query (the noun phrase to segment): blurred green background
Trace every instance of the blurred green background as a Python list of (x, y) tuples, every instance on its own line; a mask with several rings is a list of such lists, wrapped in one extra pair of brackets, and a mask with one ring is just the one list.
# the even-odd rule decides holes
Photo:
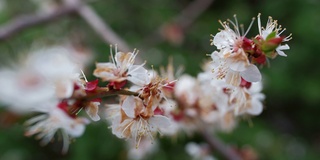
[[(248, 120), (242, 120), (234, 131), (230, 133), (219, 133), (219, 137), (227, 143), (239, 148), (249, 148), (258, 154), (259, 159), (320, 159), (320, 120), (318, 120), (320, 112), (320, 67), (319, 62), (320, 38), (320, 0), (232, 0), (228, 1), (216, 0), (185, 31), (170, 41), (159, 41), (159, 36), (153, 36), (160, 26), (169, 22), (193, 1), (189, 0), (157, 0), (143, 1), (129, 0), (125, 1), (109, 0), (89, 0), (89, 4), (112, 28), (121, 37), (132, 47), (141, 49), (141, 56), (147, 60), (147, 64), (157, 67), (168, 63), (168, 57), (173, 56), (175, 66), (185, 65), (185, 72), (194, 76), (201, 71), (200, 65), (215, 48), (209, 44), (210, 34), (215, 34), (221, 27), (217, 20), (226, 20), (236, 14), (239, 22), (244, 24), (245, 28), (258, 13), (262, 13), (262, 24), (264, 25), (270, 15), (288, 30), (283, 34), (293, 33), (293, 39), (288, 43), (292, 49), (285, 52), (289, 57), (279, 57), (271, 61), (271, 65), (262, 69), (265, 87), (263, 92), (266, 94), (265, 109), (261, 115), (251, 119), (253, 125), (249, 125)], [(71, 159), (75, 160), (96, 159), (126, 159), (125, 143), (111, 134), (108, 124), (102, 121), (88, 125), (84, 135), (71, 144), (68, 154), (64, 155), (60, 154), (61, 143), (56, 142), (43, 147), (39, 146), (38, 141), (23, 136), (24, 129), (23, 122), (26, 117), (18, 118), (3, 110), (0, 113), (0, 160), (14, 159), (18, 160), (41, 159)], [(75, 14), (60, 18), (51, 23), (35, 26), (16, 34), (8, 39), (0, 41), (0, 57), (2, 65), (28, 51), (36, 44), (46, 45), (61, 44), (65, 41), (73, 41), (92, 51), (96, 57), (94, 61), (108, 61), (109, 47), (88, 25), (84, 20)], [(41, 3), (50, 0), (0, 0), (0, 27), (15, 17), (36, 12), (41, 12)], [(190, 141), (202, 142), (202, 138), (196, 135), (192, 137), (182, 135), (175, 140), (162, 137), (159, 151), (151, 155), (148, 159), (190, 159), (184, 149), (184, 145)], [(256, 22), (249, 33), (252, 37), (257, 31)], [(91, 63), (86, 72), (87, 76), (92, 70), (95, 63)], [(89, 76), (89, 80), (95, 78)]]

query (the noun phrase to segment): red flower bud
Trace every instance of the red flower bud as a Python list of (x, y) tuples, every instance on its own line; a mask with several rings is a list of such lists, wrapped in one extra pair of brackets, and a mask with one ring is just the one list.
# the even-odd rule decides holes
[(97, 78), (96, 80), (88, 82), (86, 84), (85, 90), (88, 92), (93, 92), (97, 87), (99, 82)]
[(115, 90), (120, 89), (123, 87), (124, 87), (127, 82), (126, 80), (119, 82), (113, 81), (109, 82), (108, 87), (111, 89), (117, 89)]

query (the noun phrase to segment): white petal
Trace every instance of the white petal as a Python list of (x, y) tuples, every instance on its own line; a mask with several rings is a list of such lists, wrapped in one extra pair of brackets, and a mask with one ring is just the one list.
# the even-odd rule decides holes
[(234, 32), (230, 32), (223, 30), (219, 32), (214, 36), (213, 43), (217, 48), (217, 49), (221, 49), (226, 47), (230, 47), (234, 45), (234, 42), (236, 38), (236, 35), (234, 35)]
[(77, 137), (81, 136), (84, 132), (85, 128), (85, 125), (81, 123), (75, 122), (74, 123), (69, 126), (70, 127), (65, 128), (67, 133), (71, 136), (73, 137)]
[(251, 87), (249, 88), (249, 92), (252, 93), (258, 93), (262, 91), (263, 86), (261, 80), (260, 82), (256, 82), (252, 83)]
[(212, 67), (212, 69), (214, 69), (218, 67), (220, 64), (225, 62), (225, 60), (221, 58), (223, 56), (221, 52), (214, 51), (211, 55), (212, 61), (210, 64)]
[(234, 86), (238, 86), (240, 84), (241, 80), (241, 78), (239, 72), (234, 71), (230, 69), (229, 69), (226, 75), (225, 80), (226, 78), (226, 83), (230, 84)]
[(247, 110), (247, 114), (248, 113), (252, 115), (258, 115), (262, 112), (263, 108), (263, 106), (261, 102), (257, 99), (255, 99), (253, 98), (251, 102), (251, 107)]
[(229, 66), (232, 70), (242, 72), (240, 71), (244, 71), (246, 68), (246, 63), (242, 61), (233, 61), (229, 63)]
[(98, 116), (99, 107), (100, 103), (98, 102), (90, 102), (89, 106), (85, 107), (85, 110), (86, 112), (93, 121), (99, 121), (100, 119), (99, 114)]
[(199, 95), (198, 96), (197, 91), (196, 89), (198, 84), (195, 78), (192, 77), (188, 75), (182, 75), (179, 80), (176, 82), (174, 90), (174, 93), (177, 98), (181, 100), (188, 105), (193, 105), (196, 101)]
[(127, 96), (123, 103), (121, 107), (128, 117), (135, 118), (135, 113), (134, 111), (136, 104), (134, 97), (135, 96)]
[(45, 76), (49, 79), (55, 79), (61, 77), (67, 76), (73, 73), (78, 70), (78, 65), (74, 62), (72, 60), (68, 55), (69, 51), (66, 48), (62, 47), (54, 47), (47, 49), (39, 50), (32, 54), (28, 59), (28, 65), (29, 65), (35, 70), (36, 70), (44, 76)]
[(261, 81), (262, 77), (260, 72), (258, 68), (254, 65), (249, 65), (246, 69), (245, 71), (241, 72), (240, 73), (241, 77), (247, 81), (250, 82), (257, 82)]
[(96, 68), (104, 68), (115, 69), (116, 67), (114, 66), (116, 65), (110, 62), (106, 62), (108, 63), (96, 63)]
[(133, 66), (129, 68), (128, 75), (129, 73), (128, 78), (128, 80), (137, 85), (142, 86), (147, 84), (148, 82), (148, 71), (140, 65), (133, 65)]
[(117, 69), (113, 63), (97, 63), (96, 66), (96, 68), (93, 74), (93, 75), (97, 77), (102, 78), (107, 81), (108, 80), (117, 78), (117, 75), (116, 77), (115, 72)]
[(155, 115), (148, 120), (150, 121), (148, 121), (151, 127), (155, 127), (153, 129), (159, 128), (160, 129), (164, 129), (168, 128), (171, 124), (171, 123), (170, 119), (164, 116), (160, 115)]
[(134, 62), (133, 59), (131, 59), (133, 55), (134, 54), (130, 52), (126, 53), (122, 52), (117, 52), (115, 56), (115, 62), (116, 60), (117, 67), (121, 68), (122, 71), (124, 71), (128, 69), (133, 63)]
[[(118, 116), (114, 117), (114, 120), (113, 118), (111, 129), (112, 127), (112, 133), (118, 137), (119, 138), (123, 138), (122, 135), (122, 130), (119, 128), (120, 126), (121, 117), (120, 114)], [(124, 123), (129, 120), (126, 120), (122, 123)]]
[(121, 66), (123, 61), (124, 61), (124, 56), (125, 58), (126, 53), (122, 52), (117, 52), (114, 57), (115, 61), (117, 65), (117, 67), (120, 67)]
[(56, 82), (55, 86), (56, 90), (56, 94), (58, 98), (68, 98), (72, 96), (74, 88), (74, 83), (71, 81), (67, 79), (64, 80), (60, 79), (62, 80)]
[(29, 70), (21, 71), (5, 70), (0, 70), (0, 99), (4, 104), (8, 105), (9, 109), (13, 110), (14, 112), (21, 113), (30, 111), (31, 108), (36, 108), (40, 107), (43, 103), (53, 99), (55, 99), (55, 92), (54, 88), (50, 82), (49, 82), (41, 76)]
[(188, 154), (195, 157), (200, 157), (201, 155), (201, 151), (202, 153), (200, 146), (197, 144), (193, 142), (189, 142), (186, 146), (185, 148)]
[(286, 44), (284, 45), (280, 45), (280, 46), (276, 48), (276, 50), (278, 54), (278, 55), (286, 57), (288, 56), (281, 50), (287, 50), (291, 48)]

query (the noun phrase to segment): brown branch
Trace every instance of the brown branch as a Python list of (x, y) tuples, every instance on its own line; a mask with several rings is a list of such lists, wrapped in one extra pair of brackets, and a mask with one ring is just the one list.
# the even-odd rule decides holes
[(0, 41), (5, 40), (18, 33), (28, 28), (56, 20), (70, 14), (74, 13), (78, 13), (93, 29), (104, 41), (110, 44), (117, 44), (120, 50), (126, 52), (131, 50), (127, 43), (123, 40), (105, 23), (103, 21), (90, 6), (81, 2), (81, 0), (64, 0), (64, 3), (54, 11), (50, 13), (44, 13), (32, 14), (18, 17), (8, 22), (0, 27)]
[(215, 0), (195, 0), (189, 4), (185, 9), (181, 11), (181, 13), (176, 16), (169, 21), (162, 24), (154, 33), (149, 35), (142, 43), (150, 48), (155, 45), (165, 40), (165, 38), (162, 33), (163, 29), (167, 26), (166, 25), (171, 23), (177, 25), (175, 26), (179, 26), (182, 31), (185, 32), (203, 12), (207, 10), (214, 1)]
[(131, 50), (128, 44), (115, 33), (108, 24), (103, 21), (90, 6), (89, 6), (85, 4), (78, 8), (77, 10), (78, 14), (88, 23), (103, 40), (108, 43), (113, 44), (117, 44), (119, 49), (124, 52), (126, 52), (131, 51)]
[(207, 10), (214, 1), (215, 0), (196, 0), (192, 2), (176, 17), (175, 17), (173, 21), (183, 28), (183, 30), (185, 30), (191, 26), (194, 22), (203, 12)]
[(87, 94), (88, 95), (81, 99), (84, 99), (82, 100), (89, 101), (97, 98), (101, 98), (117, 95), (126, 95), (139, 96), (139, 93), (130, 91), (128, 90), (121, 89), (117, 90), (111, 90), (107, 87), (100, 87), (95, 90), (95, 93), (91, 93)]
[(209, 131), (204, 127), (201, 128), (199, 132), (206, 141), (210, 147), (212, 151), (216, 151), (215, 150), (222, 154), (226, 159), (231, 160), (240, 160), (242, 159), (239, 154), (238, 154), (230, 147), (225, 144), (212, 134), (209, 134)]
[(54, 12), (48, 13), (41, 13), (29, 15), (18, 17), (8, 22), (0, 28), (0, 41), (3, 40), (7, 39), (15, 34), (16, 34), (26, 29), (31, 27), (49, 22), (53, 22), (52, 21), (57, 19), (75, 12), (76, 10), (79, 6), (77, 5), (68, 5), (64, 6), (61, 6), (58, 10), (57, 8)]

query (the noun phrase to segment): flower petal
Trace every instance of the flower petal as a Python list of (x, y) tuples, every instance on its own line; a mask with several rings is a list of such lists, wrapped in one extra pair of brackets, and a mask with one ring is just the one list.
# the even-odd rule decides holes
[(125, 100), (124, 100), (122, 105), (121, 107), (128, 117), (133, 118), (135, 118), (135, 111), (134, 111), (136, 104), (134, 97), (135, 96), (127, 96)]
[(254, 65), (249, 65), (246, 69), (245, 71), (241, 72), (240, 73), (241, 77), (247, 81), (250, 82), (257, 82), (261, 81), (262, 77), (260, 72), (258, 68)]
[(252, 98), (251, 105), (250, 109), (249, 107), (248, 110), (246, 112), (252, 115), (258, 115), (262, 112), (263, 108), (263, 106), (260, 100), (256, 98)]
[(285, 45), (281, 45), (276, 48), (276, 50), (278, 54), (278, 55), (286, 57), (288, 56), (281, 50), (287, 50), (291, 48), (286, 44)]
[(133, 65), (133, 66), (129, 68), (128, 75), (129, 73), (128, 78), (128, 80), (137, 85), (142, 86), (148, 83), (148, 71), (140, 65)]
[(93, 75), (97, 77), (101, 78), (105, 81), (109, 81), (108, 80), (117, 78), (114, 73), (117, 68), (116, 67), (113, 63), (109, 63), (110, 62), (106, 63), (96, 63), (96, 69), (94, 71)]
[(85, 107), (85, 110), (86, 112), (93, 121), (98, 121), (100, 120), (100, 116), (98, 115), (99, 107), (97, 107), (101, 104), (98, 102), (90, 102), (88, 106)]
[(168, 128), (171, 124), (171, 122), (169, 118), (161, 115), (155, 115), (151, 117), (148, 122), (149, 122), (150, 128), (152, 131), (156, 131), (158, 129), (164, 129)]
[(232, 69), (229, 69), (226, 75), (225, 80), (226, 78), (226, 83), (230, 84), (234, 86), (238, 86), (241, 82), (241, 78), (239, 72), (231, 70)]

